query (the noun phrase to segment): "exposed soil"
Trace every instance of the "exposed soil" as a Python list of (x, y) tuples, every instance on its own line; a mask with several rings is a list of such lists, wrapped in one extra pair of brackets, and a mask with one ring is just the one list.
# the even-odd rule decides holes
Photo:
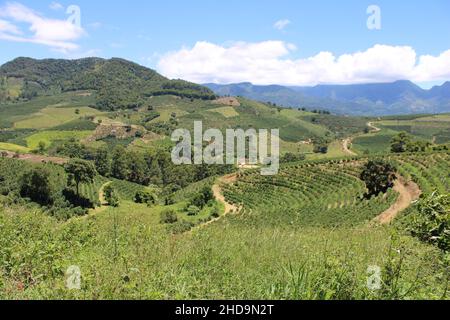
[(26, 161), (34, 163), (52, 163), (61, 165), (67, 163), (69, 159), (65, 158), (56, 157), (52, 157), (35, 154), (17, 154), (13, 152), (0, 150), (0, 153), (4, 154), (8, 158), (14, 158), (19, 160)]
[(218, 104), (228, 106), (234, 107), (238, 107), (241, 105), (237, 98), (233, 97), (222, 97), (224, 98), (219, 98), (213, 101), (214, 104)]
[(395, 183), (394, 189), (399, 195), (396, 202), (388, 209), (373, 220), (376, 222), (382, 224), (388, 224), (392, 222), (399, 214), (410, 206), (413, 201), (418, 200), (422, 192), (417, 184), (413, 182), (406, 182), (403, 177), (399, 177)]

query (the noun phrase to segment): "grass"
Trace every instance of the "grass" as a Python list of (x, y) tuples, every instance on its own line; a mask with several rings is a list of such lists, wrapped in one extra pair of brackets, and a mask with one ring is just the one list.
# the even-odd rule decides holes
[(239, 116), (239, 113), (232, 107), (222, 107), (214, 109), (208, 111), (217, 113), (221, 114), (223, 117), (227, 118), (231, 118)]
[(14, 126), (14, 123), (31, 118), (30, 115), (38, 113), (43, 109), (49, 106), (60, 107), (66, 107), (79, 108), (94, 104), (95, 100), (94, 95), (90, 96), (82, 96), (75, 93), (66, 93), (52, 96), (44, 96), (36, 98), (30, 101), (23, 101), (15, 103), (5, 104), (0, 104), (0, 127), (5, 128), (10, 128)]
[[(192, 234), (183, 234), (176, 237), (168, 235), (165, 226), (159, 223), (159, 215), (164, 207), (149, 208), (128, 202), (116, 209), (110, 208), (94, 217), (62, 224), (38, 212), (27, 212), (12, 208), (0, 208), (3, 236), (0, 240), (0, 251), (4, 257), (0, 266), (10, 265), (7, 272), (3, 273), (0, 297), (10, 299), (240, 299), (349, 299), (394, 298), (441, 298), (444, 291), (443, 266), (439, 262), (439, 251), (402, 234), (392, 238), (392, 228), (352, 228), (330, 229), (306, 227), (300, 230), (241, 225), (238, 217), (230, 217)], [(368, 265), (378, 265), (383, 271), (392, 263), (397, 263), (402, 253), (406, 251), (399, 278), (395, 279), (396, 287), (388, 286), (382, 291), (370, 292), (366, 286)], [(82, 290), (66, 290), (64, 273), (70, 265), (79, 265), (82, 275)], [(17, 237), (16, 230), (21, 227), (21, 238)], [(414, 284), (413, 290), (407, 291)]]
[[(88, 107), (67, 108), (55, 107), (46, 107), (30, 117), (26, 119), (19, 121), (14, 124), (15, 128), (22, 129), (28, 128), (37, 129), (45, 129), (53, 127), (62, 125), (66, 123), (70, 122), (85, 116), (96, 116), (101, 114), (101, 112), (95, 109)], [(76, 113), (77, 109), (80, 112)]]
[(88, 137), (92, 132), (90, 131), (41, 131), (25, 138), (28, 148), (34, 150), (38, 148), (40, 142), (45, 143), (46, 147), (49, 147), (56, 142), (68, 141), (72, 139), (80, 140)]
[(0, 142), (0, 150), (22, 153), (27, 153), (31, 151), (32, 150), (26, 147), (10, 143), (8, 143)]
[(390, 129), (384, 128), (380, 128), (383, 129), (379, 132), (362, 135), (354, 139), (352, 145), (353, 150), (359, 154), (363, 154), (367, 153), (372, 154), (385, 153), (390, 151), (390, 144), (393, 137), (398, 134), (398, 132)]

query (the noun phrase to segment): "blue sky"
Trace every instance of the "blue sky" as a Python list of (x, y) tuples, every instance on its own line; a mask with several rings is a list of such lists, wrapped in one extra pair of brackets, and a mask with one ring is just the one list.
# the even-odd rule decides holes
[[(0, 1), (0, 64), (19, 56), (30, 56), (36, 58), (75, 58), (87, 56), (122, 57), (156, 69), (167, 76), (201, 82), (227, 82), (250, 81), (263, 84), (274, 83), (294, 85), (313, 85), (319, 83), (350, 83), (391, 81), (400, 78), (408, 78), (425, 86), (450, 80), (450, 12), (450, 0), (416, 1), (345, 0), (289, 1), (247, 0), (191, 0), (146, 1), (142, 0), (114, 1), (24, 1)], [(381, 30), (369, 30), (367, 26), (367, 7), (377, 5), (381, 10)], [(70, 5), (79, 6), (81, 15), (79, 28), (71, 28), (64, 23), (71, 15), (65, 12)], [(420, 66), (420, 56), (432, 57)]]

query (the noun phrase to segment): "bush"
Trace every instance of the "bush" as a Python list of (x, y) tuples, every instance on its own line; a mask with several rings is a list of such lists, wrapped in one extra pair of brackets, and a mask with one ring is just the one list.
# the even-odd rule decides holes
[(143, 190), (136, 192), (134, 199), (135, 203), (146, 204), (150, 206), (151, 205), (156, 205), (157, 201), (157, 199), (155, 195), (147, 191), (141, 191)]
[(412, 234), (422, 240), (437, 246), (444, 251), (449, 251), (450, 247), (450, 194), (442, 195), (436, 192), (422, 199), (419, 203), (419, 213), (415, 215), (410, 227)]
[(104, 189), (104, 194), (105, 200), (108, 204), (109, 205), (113, 207), (118, 207), (120, 203), (120, 200), (118, 195), (116, 191), (111, 185), (107, 185)]
[(207, 186), (201, 190), (200, 194), (197, 195), (192, 199), (191, 204), (201, 209), (211, 200), (215, 198), (214, 197), (212, 190)]
[(161, 213), (161, 223), (168, 224), (173, 224), (177, 222), (178, 220), (178, 218), (176, 212), (173, 210), (166, 210)]
[(196, 206), (194, 205), (192, 205), (187, 208), (187, 214), (190, 216), (195, 216), (199, 214), (201, 210)]

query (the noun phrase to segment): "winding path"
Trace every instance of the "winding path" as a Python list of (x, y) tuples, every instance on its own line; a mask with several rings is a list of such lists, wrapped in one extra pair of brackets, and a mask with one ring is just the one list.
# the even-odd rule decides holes
[(399, 214), (410, 206), (413, 201), (418, 200), (422, 192), (417, 184), (413, 182), (407, 182), (404, 178), (400, 176), (396, 181), (393, 189), (399, 194), (399, 196), (394, 204), (388, 209), (373, 220), (375, 223), (384, 224), (388, 224), (392, 222)]
[[(346, 138), (347, 139), (342, 140), (342, 148), (345, 154), (352, 156), (356, 156), (359, 155), (351, 150), (350, 151), (350, 146), (352, 143), (353, 139), (354, 139), (359, 136), (361, 136), (361, 134), (355, 136)], [(381, 129), (375, 126), (372, 122), (368, 122), (367, 125), (371, 130), (371, 133), (377, 133), (381, 131)]]
[(347, 138), (342, 141), (342, 146), (344, 153), (345, 153), (352, 156), (357, 156), (357, 154), (355, 152), (351, 151), (349, 147), (352, 142), (352, 139), (354, 138)]

